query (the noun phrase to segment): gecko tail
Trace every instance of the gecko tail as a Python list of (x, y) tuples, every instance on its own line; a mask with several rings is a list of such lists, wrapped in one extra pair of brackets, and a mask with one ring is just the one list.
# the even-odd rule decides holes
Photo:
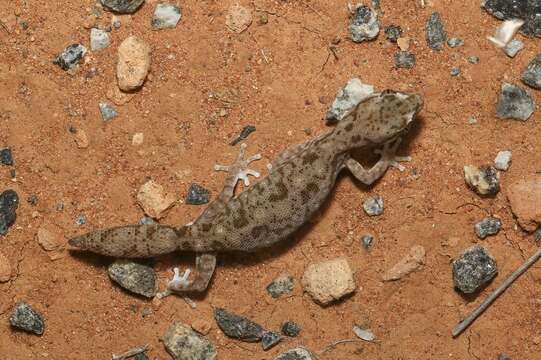
[(69, 241), (69, 245), (75, 250), (84, 250), (107, 256), (130, 258), (143, 258), (152, 257), (173, 252), (179, 249), (179, 241), (182, 229), (178, 229), (164, 225), (153, 224), (151, 225), (131, 225), (115, 227), (96, 231), (73, 238)]

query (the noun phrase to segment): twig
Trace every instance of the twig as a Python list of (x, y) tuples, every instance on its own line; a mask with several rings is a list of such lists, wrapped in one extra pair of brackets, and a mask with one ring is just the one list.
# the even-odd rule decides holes
[(359, 342), (365, 342), (364, 340), (358, 339), (345, 339), (343, 340), (339, 340), (332, 343), (319, 352), (319, 354), (322, 354), (330, 350), (336, 346), (344, 343)]
[(263, 49), (260, 49), (261, 53), (262, 54), (264, 59), (267, 64), (269, 64), (269, 61)]
[(128, 358), (144, 352), (148, 350), (148, 344), (143, 346), (133, 348), (122, 354), (117, 356), (118, 355), (112, 354), (112, 360), (124, 360)]
[(477, 317), (491, 305), (513, 282), (541, 258), (541, 249), (540, 249), (524, 263), (514, 272), (495, 290), (467, 317), (458, 324), (452, 331), (452, 336), (456, 337), (462, 333), (469, 325), (473, 323)]

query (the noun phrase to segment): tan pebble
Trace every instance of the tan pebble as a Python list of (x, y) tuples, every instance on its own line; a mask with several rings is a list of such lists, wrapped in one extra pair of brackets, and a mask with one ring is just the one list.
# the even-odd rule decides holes
[(397, 44), (399, 47), (401, 51), (405, 51), (409, 50), (410, 44), (410, 38), (408, 37), (402, 37), (397, 39)]
[(86, 17), (83, 23), (83, 27), (86, 29), (90, 29), (94, 27), (96, 24), (96, 18), (94, 15), (90, 15)]
[(81, 129), (79, 129), (75, 132), (74, 137), (74, 139), (77, 146), (79, 148), (83, 149), (88, 147), (89, 145), (89, 140), (87, 135), (85, 131)]
[(142, 40), (134, 36), (130, 36), (122, 42), (118, 49), (117, 78), (119, 88), (124, 91), (131, 91), (136, 90), (142, 86), (146, 78), (150, 68), (151, 62), (151, 49), (149, 45)]
[(144, 140), (144, 134), (142, 133), (137, 133), (133, 135), (132, 140), (132, 145), (137, 146), (142, 145)]
[(199, 333), (203, 335), (207, 335), (210, 331), (212, 327), (211, 323), (203, 319), (198, 319), (191, 323), (191, 325), (192, 329)]
[(66, 238), (62, 235), (63, 231), (54, 224), (44, 223), (39, 228), (37, 232), (37, 238), (38, 242), (44, 250), (49, 251), (57, 250), (63, 247), (67, 242)]
[(4, 256), (0, 251), (0, 283), (6, 282), (10, 280), (11, 276), (11, 266), (9, 261), (6, 256)]
[(239, 4), (235, 4), (230, 7), (226, 16), (226, 25), (230, 31), (237, 33), (241, 33), (249, 27), (252, 22), (252, 17), (251, 12), (248, 8), (244, 7)]
[(401, 260), (383, 275), (383, 280), (386, 281), (398, 280), (416, 270), (425, 262), (425, 257), (426, 253), (424, 247), (418, 245), (411, 248), (408, 255)]
[(318, 303), (324, 305), (341, 298), (355, 291), (356, 287), (353, 276), (353, 273), (346, 259), (342, 258), (337, 258), (331, 260), (325, 261), (308, 266), (302, 277), (301, 282), (304, 290), (309, 293), (312, 298)]
[(141, 187), (137, 195), (137, 202), (148, 216), (158, 219), (164, 216), (164, 212), (168, 209), (173, 206), (176, 200), (174, 194), (166, 194), (162, 186), (151, 180), (144, 183)]

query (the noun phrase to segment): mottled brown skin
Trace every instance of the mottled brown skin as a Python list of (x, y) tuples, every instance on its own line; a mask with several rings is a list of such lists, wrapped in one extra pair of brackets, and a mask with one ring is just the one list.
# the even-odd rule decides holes
[[(387, 144), (384, 149), (407, 130), (423, 104), (420, 96), (386, 91), (373, 95), (363, 101), (338, 123), (337, 127), (331, 131), (283, 153), (273, 164), (272, 169), (266, 177), (237, 196), (233, 196), (237, 178), (233, 171), (228, 175), (223, 192), (194, 223), (178, 228), (161, 225), (128, 225), (97, 231), (71, 239), (69, 244), (77, 248), (115, 257), (151, 257), (176, 251), (192, 251), (204, 255), (215, 252), (236, 251), (253, 251), (267, 247), (289, 236), (310, 219), (313, 214), (323, 203), (334, 186), (338, 173), (345, 168), (349, 169), (356, 178), (366, 184), (370, 184), (382, 176), (392, 161), (396, 147), (389, 153), (383, 153), (382, 158), (372, 169), (366, 170), (356, 161), (350, 157), (350, 150), (366, 146)], [(178, 291), (187, 290), (204, 291), (215, 267), (207, 264), (205, 279), (195, 279), (192, 287), (172, 290)]]

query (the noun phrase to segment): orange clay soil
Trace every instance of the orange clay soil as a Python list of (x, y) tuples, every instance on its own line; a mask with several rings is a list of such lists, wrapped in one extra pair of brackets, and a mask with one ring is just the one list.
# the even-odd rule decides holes
[[(68, 44), (81, 42), (88, 47), (89, 30), (84, 28), (95, 0), (0, 1), (0, 18), (16, 15), (29, 24), (26, 30), (17, 25), (11, 34), (0, 27), (0, 146), (11, 146), (16, 163), (16, 181), (11, 180), (10, 167), (0, 166), (0, 190), (15, 189), (21, 198), (16, 223), (0, 241), (0, 248), (14, 269), (11, 280), (0, 285), (0, 352), (5, 359), (107, 359), (134, 346), (150, 344), (150, 359), (170, 359), (159, 339), (175, 319), (188, 324), (201, 318), (214, 324), (207, 337), (216, 345), (220, 359), (274, 359), (279, 353), (301, 344), (317, 353), (334, 341), (354, 337), (351, 328), (356, 323), (367, 324), (377, 336), (377, 343), (343, 343), (319, 356), (323, 359), (494, 359), (502, 352), (516, 359), (535, 359), (541, 350), (541, 268), (538, 264), (509, 289), (473, 326), (457, 339), (451, 339), (450, 330), (537, 247), (517, 226), (505, 196), (507, 184), (541, 170), (540, 111), (524, 122), (495, 118), (496, 97), (503, 81), (518, 83), (522, 69), (539, 50), (539, 39), (523, 38), (525, 49), (513, 60), (485, 39), (501, 23), (481, 10), (478, 1), (434, 1), (423, 10), (419, 1), (382, 1), (382, 25), (398, 24), (412, 40), (411, 49), (418, 59), (413, 70), (395, 69), (393, 61), (396, 45), (388, 43), (382, 31), (374, 42), (355, 44), (347, 38), (347, 1), (240, 1), (253, 10), (254, 21), (246, 32), (232, 35), (225, 26), (225, 13), (233, 1), (181, 1), (183, 17), (176, 29), (152, 31), (150, 21), (156, 1), (149, 1), (112, 33), (112, 44), (107, 50), (87, 54), (87, 61), (73, 77), (50, 62)], [(218, 268), (207, 294), (195, 299), (198, 308), (192, 309), (179, 297), (169, 297), (160, 302), (135, 297), (111, 283), (107, 275), (108, 258), (88, 254), (52, 260), (35, 239), (41, 223), (55, 223), (68, 238), (98, 228), (138, 222), (143, 215), (134, 198), (139, 187), (150, 177), (183, 200), (192, 181), (219, 193), (225, 173), (213, 172), (213, 164), (232, 162), (239, 148), (228, 145), (247, 123), (258, 128), (247, 140), (249, 153), (261, 152), (263, 160), (252, 165), (265, 173), (265, 165), (291, 144), (299, 143), (326, 130), (323, 118), (339, 87), (354, 76), (378, 88), (421, 92), (426, 104), (413, 131), (406, 138), (399, 152), (414, 157), (403, 174), (391, 169), (374, 187), (363, 187), (346, 174), (341, 176), (327, 206), (290, 243), (263, 253), (220, 256)], [(115, 79), (116, 50), (121, 41), (133, 33), (151, 44), (153, 61), (148, 81), (128, 104), (116, 107), (120, 115), (109, 123), (101, 121), (98, 105)], [(303, 293), (298, 280), (310, 262), (345, 256), (356, 271), (357, 293), (341, 302), (322, 309)], [(293, 320), (302, 327), (301, 334), (263, 353), (260, 344), (244, 343), (225, 337), (213, 320), (212, 306), (220, 306), (277, 330), (284, 320)], [(450, 261), (475, 242), (487, 247), (497, 260), (500, 273), (488, 287), (476, 297), (464, 298), (453, 289)], [(502, 191), (494, 199), (482, 199), (465, 187), (462, 168), (466, 164), (491, 164), (498, 150), (513, 150), (513, 165), (501, 175)], [(25, 300), (43, 314), (47, 325), (42, 337), (11, 330), (8, 319), (14, 303)], [(434, 53), (426, 47), (424, 22), (433, 11), (440, 11), (448, 35), (464, 38), (465, 46)], [(382, 274), (406, 254), (413, 245), (423, 245), (428, 253), (425, 267), (397, 282), (382, 283)], [(275, 300), (264, 291), (268, 283), (286, 269), (297, 281), (292, 296)], [(501, 217), (504, 229), (497, 235), (478, 242), (472, 225), (489, 213)], [(175, 265), (193, 266), (192, 254), (155, 259), (154, 265), (162, 289)], [(189, 222), (205, 208), (178, 203), (169, 211), (161, 223), (178, 224)], [(362, 210), (363, 199), (376, 193), (385, 197), (384, 215), (370, 218)], [(69, 127), (85, 130), (91, 144), (85, 149), (78, 148)], [(368, 231), (378, 238), (371, 252), (363, 251), (358, 238)], [(132, 136), (140, 131), (145, 135), (142, 146), (131, 145)], [(110, 25), (111, 13), (104, 12), (97, 24)], [(78, 227), (74, 220), (85, 213), (87, 224)], [(25, 201), (31, 194), (40, 198), (35, 207)], [(453, 66), (463, 70), (457, 78), (449, 75)], [(481, 62), (473, 66), (466, 59), (475, 54)], [(541, 91), (532, 91), (537, 103), (541, 103)], [(340, 38), (333, 55), (328, 47)], [(472, 115), (479, 121), (475, 126), (467, 123)], [(269, 23), (258, 23), (264, 13)]]

